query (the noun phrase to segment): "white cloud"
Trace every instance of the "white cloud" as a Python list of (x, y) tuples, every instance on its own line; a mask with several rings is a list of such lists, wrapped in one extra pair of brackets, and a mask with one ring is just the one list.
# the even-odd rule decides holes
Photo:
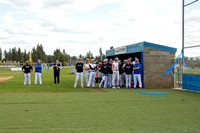
[[(4, 23), (3, 29), (0, 29), (0, 36), (1, 36), (0, 45), (4, 45), (7, 41), (7, 46), (2, 47), (6, 49), (12, 46), (20, 47), (21, 46), (30, 50), (34, 46), (38, 44), (43, 44), (48, 54), (52, 53), (55, 48), (65, 48), (69, 54), (74, 55), (85, 54), (89, 49), (97, 56), (99, 47), (102, 47), (104, 51), (111, 46), (116, 47), (135, 43), (143, 41), (147, 41), (175, 47), (181, 49), (181, 1), (167, 0), (168, 1), (155, 0), (151, 1), (147, 0), (140, 1), (132, 0), (61, 0), (42, 0), (38, 1), (34, 0), (8, 0), (5, 2), (4, 0), (0, 0), (0, 3), (4, 3), (9, 4), (18, 11), (9, 11), (4, 16), (0, 16), (3, 19)], [(200, 9), (195, 9), (195, 10), (186, 14), (186, 28), (189, 29), (190, 36), (187, 36), (190, 41), (191, 45), (200, 41), (198, 39), (194, 39), (199, 33)], [(97, 13), (95, 17), (89, 17), (87, 20), (83, 18), (88, 16), (86, 15), (100, 6), (104, 6), (106, 4), (112, 6), (113, 3), (120, 3), (119, 7), (115, 10), (110, 11), (106, 13), (114, 17), (111, 19), (106, 17), (101, 19)], [(29, 15), (29, 19), (25, 17), (21, 20), (15, 20), (14, 14), (24, 14)], [(81, 16), (78, 21), (71, 16), (77, 16)], [(186, 38), (187, 44), (189, 42)]]

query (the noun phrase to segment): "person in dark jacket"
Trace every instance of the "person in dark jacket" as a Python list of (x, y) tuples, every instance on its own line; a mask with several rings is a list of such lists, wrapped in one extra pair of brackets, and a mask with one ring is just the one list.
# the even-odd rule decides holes
[(81, 87), (83, 87), (83, 66), (82, 59), (78, 59), (78, 63), (76, 65), (77, 75), (76, 73), (76, 78), (74, 86), (74, 88), (76, 88), (78, 80), (79, 80), (79, 77), (81, 77)]
[(104, 81), (104, 88), (107, 88), (108, 72), (108, 59), (104, 59), (103, 61), (103, 65), (101, 67), (102, 79), (99, 85), (100, 89)]
[(122, 87), (123, 83), (124, 85), (123, 78), (122, 76), (124, 75), (123, 64), (122, 66), (121, 61), (117, 61), (119, 62), (119, 77), (120, 87)]
[(54, 84), (56, 84), (56, 80), (57, 78), (57, 83), (60, 84), (60, 65), (58, 60), (55, 61), (57, 62), (53, 65), (54, 73)]
[(131, 79), (133, 68), (133, 67), (130, 63), (130, 59), (128, 59), (126, 66), (125, 64), (124, 70), (126, 74), (126, 88), (131, 88)]

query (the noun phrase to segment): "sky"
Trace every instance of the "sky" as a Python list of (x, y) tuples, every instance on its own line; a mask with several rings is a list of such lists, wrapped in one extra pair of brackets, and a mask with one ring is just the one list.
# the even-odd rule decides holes
[[(109, 46), (119, 47), (144, 41), (178, 48), (177, 54), (180, 53), (182, 45), (182, 7), (181, 9), (182, 0), (104, 0), (0, 0), (0, 47), (4, 50), (14, 47), (19, 47), (23, 50), (24, 49), (30, 50), (38, 44), (42, 44), (47, 54), (53, 54), (53, 52), (56, 48), (65, 49), (68, 54), (77, 56), (81, 54), (84, 55), (90, 50), (95, 55), (99, 55), (99, 48), (101, 47), (104, 53), (111, 47)], [(185, 8), (185, 46), (200, 45), (200, 1)], [(185, 50), (187, 56), (200, 56), (199, 53), (200, 48), (191, 49)], [(185, 0), (185, 4), (191, 2), (191, 0)]]

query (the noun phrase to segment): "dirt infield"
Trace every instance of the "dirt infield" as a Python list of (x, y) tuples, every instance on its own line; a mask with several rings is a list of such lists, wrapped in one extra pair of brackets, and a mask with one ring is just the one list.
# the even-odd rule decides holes
[(8, 76), (6, 77), (0, 77), (0, 82), (3, 82), (9, 79), (13, 78), (13, 76)]

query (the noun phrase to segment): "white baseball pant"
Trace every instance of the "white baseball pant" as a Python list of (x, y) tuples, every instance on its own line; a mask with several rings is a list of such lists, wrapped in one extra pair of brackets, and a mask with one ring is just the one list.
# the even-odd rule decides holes
[(89, 81), (87, 85), (88, 88), (90, 85), (91, 83), (93, 88), (94, 86), (95, 88), (95, 82), (96, 72), (90, 72)]
[(123, 72), (120, 76), (119, 74), (120, 86), (124, 85), (125, 75)]
[(126, 74), (126, 88), (131, 88), (131, 78), (132, 74)]
[(83, 85), (83, 72), (79, 73), (77, 71), (75, 82), (74, 87), (76, 87), (79, 79), (80, 76), (81, 78), (81, 88)]
[[(113, 71), (112, 85), (115, 86), (117, 85), (115, 84), (117, 84), (118, 87), (119, 85), (119, 71)], [(117, 83), (116, 83), (116, 82), (117, 82)]]
[(88, 84), (90, 75), (90, 72), (86, 72), (86, 86)]
[(142, 88), (141, 75), (139, 74), (134, 74), (134, 88), (136, 88), (137, 82), (138, 80), (139, 84), (139, 87)]
[(108, 86), (111, 87), (112, 87), (112, 82), (113, 74), (109, 74), (108, 79)]
[(131, 76), (133, 83), (134, 81), (134, 70), (132, 73), (132, 78)]
[(24, 84), (25, 86), (27, 82), (27, 78), (28, 80), (29, 85), (31, 85), (31, 81), (30, 78), (31, 76), (29, 72), (28, 74), (24, 74)]
[(37, 83), (37, 78), (39, 78), (40, 85), (42, 85), (41, 73), (37, 72), (35, 72), (35, 86)]
[(101, 86), (104, 81), (104, 88), (108, 88), (107, 87), (108, 76), (105, 76), (105, 74), (102, 78), (102, 79), (99, 85)]

